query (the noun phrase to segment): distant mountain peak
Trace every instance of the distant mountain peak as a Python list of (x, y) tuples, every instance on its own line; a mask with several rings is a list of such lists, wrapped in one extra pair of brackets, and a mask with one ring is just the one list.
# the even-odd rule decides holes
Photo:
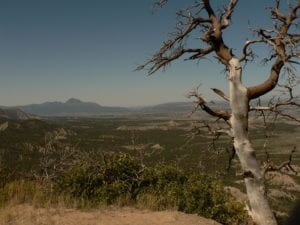
[(67, 100), (66, 103), (69, 104), (75, 104), (82, 103), (82, 101), (78, 99), (74, 98), (71, 98)]
[(47, 102), (39, 104), (35, 104), (19, 106), (22, 110), (28, 113), (41, 116), (92, 116), (104, 114), (114, 114), (127, 113), (130, 111), (128, 108), (120, 107), (116, 107), (102, 106), (96, 103), (82, 101), (78, 99), (74, 98), (70, 98), (65, 102)]

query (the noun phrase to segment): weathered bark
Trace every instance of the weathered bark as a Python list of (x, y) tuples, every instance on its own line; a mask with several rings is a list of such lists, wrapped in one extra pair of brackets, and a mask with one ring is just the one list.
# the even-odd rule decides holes
[(276, 225), (277, 223), (268, 203), (265, 192), (264, 175), (257, 161), (254, 150), (251, 145), (248, 135), (248, 121), (249, 101), (247, 93), (247, 88), (243, 85), (241, 80), (242, 68), (237, 58), (233, 58), (229, 61), (230, 81), (230, 103), (232, 111), (232, 115), (230, 119), (232, 132), (234, 139), (234, 147), (239, 158), (244, 173), (244, 177), (250, 208), (250, 214), (256, 224), (261, 225)]

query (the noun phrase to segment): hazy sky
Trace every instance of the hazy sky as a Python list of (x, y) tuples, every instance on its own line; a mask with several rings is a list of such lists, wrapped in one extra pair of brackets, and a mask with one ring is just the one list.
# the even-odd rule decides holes
[[(197, 62), (179, 60), (172, 63), (171, 67), (165, 72), (159, 72), (147, 78), (146, 71), (134, 72), (135, 67), (143, 62), (160, 47), (161, 43), (168, 38), (168, 33), (174, 31), (175, 21), (175, 11), (180, 8), (182, 4), (191, 1), (170, 0), (170, 4), (165, 8), (152, 14), (152, 0), (117, 0), (113, 1), (97, 0), (0, 0), (0, 105), (14, 105), (34, 103), (40, 103), (46, 101), (65, 101), (69, 98), (74, 97), (86, 101), (92, 101), (104, 105), (116, 105), (125, 106), (146, 105), (174, 101), (186, 101), (184, 94), (202, 82), (202, 93), (209, 99), (215, 98), (209, 88), (216, 87), (227, 90), (227, 81), (225, 75), (221, 73), (223, 67), (208, 59)], [(274, 1), (268, 0), (241, 0), (233, 17), (233, 27), (225, 32), (225, 40), (237, 53), (240, 47), (247, 37), (251, 37), (250, 27), (260, 26), (267, 27), (268, 12), (265, 7)], [(259, 63), (246, 67), (245, 80), (247, 84), (253, 84), (261, 81), (266, 77), (268, 68), (262, 67)], [(263, 53), (266, 49), (259, 47), (259, 53)], [(212, 2), (228, 2), (216, 0)]]

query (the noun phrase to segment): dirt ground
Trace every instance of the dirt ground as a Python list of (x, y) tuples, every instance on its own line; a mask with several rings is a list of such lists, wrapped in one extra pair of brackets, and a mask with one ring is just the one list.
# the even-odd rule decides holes
[(0, 209), (0, 224), (3, 225), (218, 225), (219, 223), (198, 216), (175, 211), (167, 211), (155, 212), (147, 210), (141, 210), (130, 208), (110, 208), (95, 210), (81, 211), (83, 210), (60, 208), (38, 208), (28, 205), (18, 205), (16, 206), (12, 206)]

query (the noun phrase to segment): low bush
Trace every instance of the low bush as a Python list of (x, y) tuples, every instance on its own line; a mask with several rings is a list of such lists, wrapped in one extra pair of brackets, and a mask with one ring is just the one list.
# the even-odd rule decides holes
[(224, 188), (219, 181), (215, 180), (211, 177), (204, 174), (193, 174), (189, 176), (189, 177), (183, 188), (183, 193), (182, 200), (179, 206), (179, 210), (189, 213), (196, 213), (204, 216), (208, 218), (211, 218), (224, 224), (231, 224), (229, 225), (237, 224), (239, 225), (243, 223), (248, 220), (247, 214), (244, 210), (244, 205), (234, 200), (234, 198), (227, 193), (224, 192)]
[(248, 219), (243, 208), (244, 206), (233, 199), (233, 197), (225, 193), (222, 184), (210, 176), (205, 174), (188, 174), (176, 166), (160, 164), (153, 167), (144, 167), (134, 158), (125, 154), (109, 155), (104, 161), (95, 163), (92, 165), (82, 164), (78, 164), (63, 175), (56, 185), (57, 189), (74, 198), (80, 198), (85, 199), (94, 204), (115, 204), (120, 202), (124, 205), (133, 204), (146, 208), (150, 208), (155, 210), (172, 209), (183, 211), (187, 213), (195, 213), (206, 217), (211, 218), (224, 224), (241, 224)]
[(170, 209), (177, 209), (183, 192), (183, 186), (187, 179), (187, 178), (183, 171), (177, 167), (173, 165), (166, 165), (160, 164), (154, 167), (146, 168), (141, 177), (139, 178), (141, 179), (139, 189), (137, 196), (137, 201), (139, 205), (146, 204), (146, 208), (150, 208), (155, 210)]
[(71, 197), (77, 198), (90, 199), (94, 198), (97, 188), (103, 184), (103, 175), (99, 172), (99, 168), (96, 166), (83, 163), (81, 164), (77, 164), (61, 175), (55, 182), (55, 187), (56, 191), (62, 194), (67, 195)]
[(65, 205), (70, 205), (80, 207), (91, 207), (114, 204), (143, 206), (145, 208), (150, 208), (155, 210), (170, 209), (174, 209), (189, 213), (195, 213), (215, 220), (224, 224), (243, 224), (247, 219), (247, 215), (243, 208), (243, 205), (235, 201), (231, 195), (225, 193), (222, 184), (210, 176), (205, 174), (189, 174), (176, 166), (160, 164), (153, 167), (145, 167), (139, 163), (136, 159), (126, 154), (112, 154), (107, 156), (102, 160), (96, 160), (92, 162), (83, 162), (75, 164), (70, 168), (64, 172), (50, 184), (41, 183), (36, 181), (23, 181), (25, 180), (11, 182), (5, 185), (0, 192), (0, 201), (4, 203), (13, 198), (18, 203), (30, 202), (37, 203), (47, 202), (56, 203), (63, 201)]
[(139, 180), (139, 175), (143, 168), (135, 159), (128, 155), (124, 154), (120, 154), (116, 155), (114, 154), (106, 157), (105, 161), (88, 164), (86, 163), (79, 163), (77, 164), (61, 175), (61, 177), (56, 181), (55, 186), (56, 191), (65, 195), (69, 195), (70, 197), (79, 198), (93, 202), (96, 204), (112, 204), (121, 198), (135, 199), (135, 198)]

